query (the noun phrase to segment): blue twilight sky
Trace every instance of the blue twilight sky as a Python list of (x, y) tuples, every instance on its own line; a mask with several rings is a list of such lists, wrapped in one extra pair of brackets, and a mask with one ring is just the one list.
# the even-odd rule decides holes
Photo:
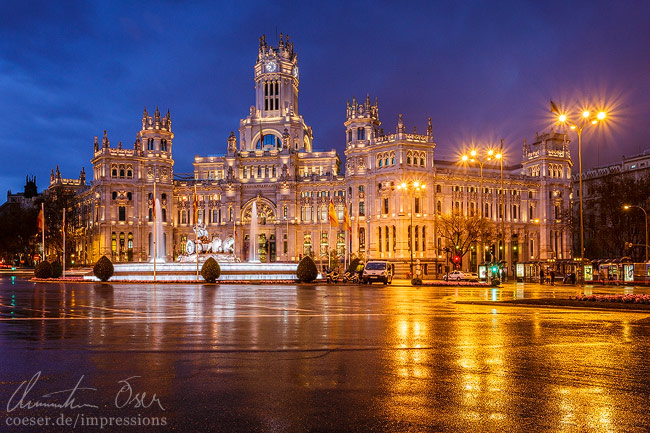
[(276, 31), (291, 35), (300, 64), (300, 112), (314, 129), (315, 148), (344, 150), (345, 99), (378, 96), (384, 130), (394, 131), (398, 113), (403, 112), (407, 130), (425, 131), (427, 116), (432, 116), (438, 157), (453, 158), (458, 148), (472, 142), (486, 145), (504, 137), (512, 163), (520, 158), (522, 140), (551, 127), (548, 99), (575, 106), (590, 99), (597, 105), (607, 104), (613, 111), (607, 128), (584, 133), (584, 165), (608, 162), (650, 147), (650, 2), (646, 1), (405, 1), (285, 2), (211, 1), (101, 2), (79, 1), (2, 1), (0, 11), (0, 203), (6, 190), (22, 191), (25, 175), (36, 175), (39, 189), (48, 186), (50, 169), (59, 164), (64, 177), (77, 177), (82, 165), (89, 174), (93, 139), (107, 129), (111, 145), (133, 146), (144, 106), (173, 114), (175, 172), (190, 172), (193, 155), (223, 154), (228, 136), (253, 103), (253, 70), (260, 34), (265, 33), (270, 44), (276, 45)]

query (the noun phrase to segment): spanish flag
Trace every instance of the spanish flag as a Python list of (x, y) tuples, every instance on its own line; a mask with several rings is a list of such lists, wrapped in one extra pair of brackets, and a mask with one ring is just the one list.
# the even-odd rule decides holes
[(551, 100), (550, 101), (550, 111), (555, 114), (559, 115), (561, 114), (559, 109), (555, 103)]
[(333, 203), (332, 199), (330, 199), (329, 209), (328, 214), (329, 222), (330, 220), (330, 225), (334, 225), (338, 226), (339, 223), (334, 204)]
[(43, 205), (38, 215), (38, 229), (40, 230), (44, 230), (45, 226), (44, 211)]
[(347, 206), (346, 204), (344, 211), (343, 223), (344, 229), (351, 232), (351, 228), (352, 228)]

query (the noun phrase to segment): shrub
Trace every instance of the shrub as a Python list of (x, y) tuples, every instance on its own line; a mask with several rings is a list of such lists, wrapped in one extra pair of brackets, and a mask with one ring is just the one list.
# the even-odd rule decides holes
[(219, 263), (212, 257), (209, 257), (204, 263), (201, 270), (201, 275), (205, 281), (211, 283), (215, 283), (218, 278), (220, 277), (221, 271)]
[(96, 277), (102, 281), (108, 281), (114, 273), (114, 268), (112, 262), (106, 256), (102, 256), (97, 262), (93, 268), (93, 272)]
[(416, 277), (411, 280), (411, 284), (415, 286), (416, 285), (422, 285), (422, 279)]
[(360, 261), (357, 257), (350, 262), (350, 264), (348, 268), (348, 272), (355, 272), (360, 262)]
[(42, 261), (35, 266), (34, 273), (35, 277), (41, 279), (46, 279), (51, 277), (52, 275), (52, 267), (50, 263), (46, 261)]
[(491, 286), (495, 287), (500, 285), (501, 284), (500, 280), (496, 279), (493, 279), (491, 282)]
[(309, 256), (305, 256), (300, 262), (297, 269), (297, 275), (298, 279), (302, 282), (312, 282), (317, 278), (318, 272), (316, 265), (312, 258)]
[(63, 270), (61, 262), (57, 261), (53, 262), (51, 266), (52, 270), (51, 278), (59, 278), (63, 275)]

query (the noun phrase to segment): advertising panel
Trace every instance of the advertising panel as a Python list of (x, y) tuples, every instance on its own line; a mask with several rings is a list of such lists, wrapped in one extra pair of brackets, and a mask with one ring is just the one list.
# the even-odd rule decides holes
[(516, 277), (519, 278), (524, 278), (524, 264), (521, 264), (517, 263), (516, 266)]
[(629, 282), (634, 281), (634, 265), (632, 264), (625, 264), (624, 266), (623, 264), (624, 274), (624, 280), (625, 282)]
[(593, 266), (591, 265), (585, 265), (584, 268), (584, 281), (593, 281)]

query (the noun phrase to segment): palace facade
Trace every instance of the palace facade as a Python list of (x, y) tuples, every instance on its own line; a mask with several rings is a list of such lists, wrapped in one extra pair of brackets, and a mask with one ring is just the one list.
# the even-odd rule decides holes
[[(262, 36), (254, 69), (255, 104), (240, 121), (237, 135), (232, 131), (224, 142), (225, 153), (220, 156), (196, 156), (191, 175), (174, 174), (172, 119), (169, 111), (162, 116), (157, 107), (152, 116), (144, 109), (141, 128), (132, 147), (111, 146), (106, 130), (100, 143), (95, 136), (91, 162), (93, 179), (89, 185), (78, 183), (74, 214), (75, 253), (81, 262), (91, 264), (105, 254), (115, 261), (149, 261), (151, 256), (155, 202), (160, 201), (164, 249), (168, 262), (176, 259), (194, 237), (194, 223), (204, 224), (212, 237), (235, 237), (235, 254), (245, 261), (254, 247), (263, 262), (294, 261), (311, 254), (318, 263), (328, 250), (347, 251), (368, 259), (382, 258), (395, 262), (397, 275), (407, 273), (411, 259), (419, 260), (428, 275), (444, 273), (449, 265), (448, 241), (438, 234), (437, 226), (441, 217), (452, 212), (468, 216), (483, 215), (506, 234), (495, 243), (495, 259), (512, 263), (566, 259), (571, 259), (571, 235), (567, 219), (572, 199), (571, 176), (572, 164), (567, 136), (553, 131), (537, 135), (531, 143), (524, 142), (521, 161), (515, 165), (508, 154), (505, 165), (462, 165), (455, 161), (437, 160), (431, 118), (425, 134), (408, 133), (401, 114), (393, 132), (385, 133), (380, 124), (378, 101), (352, 99), (346, 106), (345, 137), (345, 171), (336, 150), (315, 151), (313, 132), (299, 112), (299, 74), (297, 56), (292, 43), (281, 35), (278, 48), (269, 46)], [(330, 227), (327, 217), (329, 201), (333, 202), (341, 222), (347, 205), (352, 225), (349, 235), (340, 227)], [(475, 269), (489, 246), (476, 244), (462, 260), (463, 269)], [(256, 202), (258, 221), (257, 240), (250, 240), (251, 209)], [(53, 177), (51, 187), (68, 182), (58, 174)], [(193, 196), (198, 196), (198, 221), (194, 221)]]

